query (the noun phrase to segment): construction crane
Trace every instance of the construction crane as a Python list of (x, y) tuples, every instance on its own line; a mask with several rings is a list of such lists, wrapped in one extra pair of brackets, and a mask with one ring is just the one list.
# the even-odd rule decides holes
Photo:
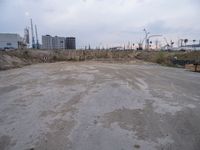
[(142, 42), (142, 46), (145, 40), (145, 49), (149, 50), (150, 44), (150, 38), (155, 37), (159, 37), (163, 35), (150, 35), (150, 32), (146, 32), (148, 31), (146, 29), (142, 30), (145, 32), (145, 37)]
[(27, 26), (24, 30), (24, 43), (28, 45), (30, 43), (29, 38), (29, 28)]
[(32, 20), (31, 18), (31, 28), (32, 40), (32, 47), (34, 50), (35, 46), (35, 42), (34, 33)]
[(170, 45), (167, 40), (165, 36), (164, 39), (166, 43), (166, 45), (165, 45), (161, 48), (169, 50), (170, 49)]
[(38, 39), (37, 26), (35, 24), (35, 28), (36, 40), (36, 47), (34, 48), (39, 49), (39, 43)]
[(144, 29), (143, 31), (145, 32), (145, 37), (143, 41), (142, 40), (142, 45), (145, 39), (145, 49), (149, 49), (148, 48), (149, 43), (148, 45), (149, 42), (148, 35), (151, 33), (146, 31), (148, 30)]

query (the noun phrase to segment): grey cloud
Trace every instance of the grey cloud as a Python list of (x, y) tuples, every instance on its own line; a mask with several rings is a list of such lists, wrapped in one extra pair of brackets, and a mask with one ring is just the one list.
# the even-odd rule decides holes
[(158, 20), (156, 21), (148, 24), (145, 26), (149, 29), (148, 30), (155, 34), (168, 33), (172, 31), (172, 28), (166, 27), (166, 22), (162, 20)]
[[(137, 41), (144, 37), (142, 29), (146, 28), (153, 34), (166, 34), (172, 37), (176, 37), (182, 35), (190, 36), (196, 38), (200, 38), (195, 32), (200, 32), (200, 27), (197, 25), (200, 24), (198, 17), (200, 5), (198, 5), (200, 1), (198, 0), (176, 0), (178, 1), (170, 0), (108, 0), (42, 0), (17, 0), (13, 1), (9, 0), (0, 0), (0, 6), (2, 3), (4, 7), (0, 10), (1, 24), (0, 32), (17, 32), (21, 30), (20, 34), (23, 34), (23, 28), (30, 24), (30, 18), (25, 16), (25, 12), (29, 12), (31, 17), (38, 26), (39, 33), (40, 35), (45, 34), (59, 35), (63, 36), (70, 35), (77, 36), (79, 45), (80, 47), (88, 43), (95, 45), (100, 43), (121, 44), (125, 41)], [(16, 6), (18, 6), (19, 10)]]

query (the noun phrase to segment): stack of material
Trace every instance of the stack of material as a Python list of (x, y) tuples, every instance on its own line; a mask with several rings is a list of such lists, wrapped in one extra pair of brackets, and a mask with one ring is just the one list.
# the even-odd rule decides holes
[(186, 64), (185, 67), (186, 69), (196, 72), (200, 72), (200, 64)]

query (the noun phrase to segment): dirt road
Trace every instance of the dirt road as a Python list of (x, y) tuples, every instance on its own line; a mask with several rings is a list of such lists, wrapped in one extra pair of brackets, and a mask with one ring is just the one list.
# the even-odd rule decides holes
[(67, 63), (63, 62), (61, 63), (32, 65), (27, 67), (0, 72), (0, 149), (5, 150), (107, 150), (200, 150), (200, 74), (191, 72), (181, 69), (171, 68), (148, 64), (137, 65), (119, 64), (112, 64), (91, 62), (83, 63)]

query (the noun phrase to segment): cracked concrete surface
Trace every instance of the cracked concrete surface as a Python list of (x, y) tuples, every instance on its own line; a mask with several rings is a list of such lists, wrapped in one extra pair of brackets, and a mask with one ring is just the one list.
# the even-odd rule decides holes
[(41, 64), (29, 66), (23, 68), (4, 71), (0, 71), (0, 150), (56, 150), (131, 150), (200, 150), (200, 144), (200, 74), (186, 71), (182, 69), (170, 68), (152, 64), (114, 64), (93, 62), (73, 63), (62, 62), (51, 64)]

